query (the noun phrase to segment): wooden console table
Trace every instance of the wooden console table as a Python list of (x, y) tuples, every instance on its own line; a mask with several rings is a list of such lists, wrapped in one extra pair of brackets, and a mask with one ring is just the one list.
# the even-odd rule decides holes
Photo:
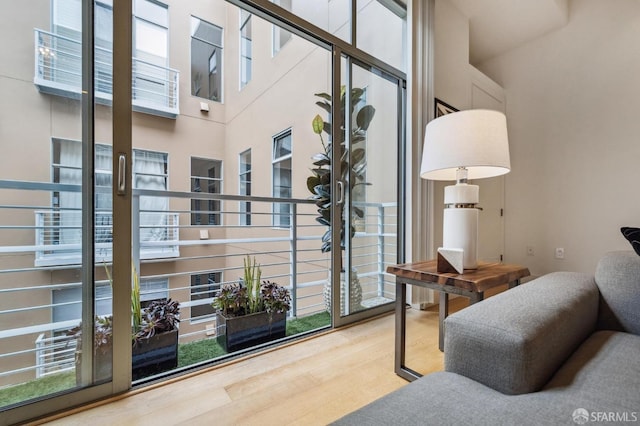
[(436, 268), (436, 260), (432, 260), (389, 266), (387, 272), (396, 276), (396, 306), (395, 329), (395, 372), (411, 382), (422, 375), (405, 366), (406, 310), (406, 284), (413, 285), (431, 289), (440, 292), (439, 313), (439, 347), (442, 352), (444, 345), (444, 330), (443, 323), (448, 314), (448, 298), (449, 294), (461, 295), (469, 298), (471, 304), (483, 300), (485, 291), (500, 285), (508, 284), (510, 288), (519, 285), (521, 278), (531, 275), (528, 268), (517, 265), (479, 262), (477, 270), (465, 270), (463, 274), (451, 273), (437, 273)]

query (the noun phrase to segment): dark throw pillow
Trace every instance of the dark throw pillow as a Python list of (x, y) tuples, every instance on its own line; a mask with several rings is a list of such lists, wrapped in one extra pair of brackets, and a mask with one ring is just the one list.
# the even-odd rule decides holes
[(635, 251), (640, 256), (640, 228), (622, 227), (621, 231), (624, 237), (628, 240)]

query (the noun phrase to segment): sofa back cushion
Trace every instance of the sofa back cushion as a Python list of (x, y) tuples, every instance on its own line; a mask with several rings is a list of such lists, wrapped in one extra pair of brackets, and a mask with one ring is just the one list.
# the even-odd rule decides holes
[(556, 272), (544, 276), (473, 305), (449, 316), (445, 322), (445, 370), (466, 376), (505, 394), (516, 395), (540, 390), (573, 352), (596, 328), (599, 294), (593, 276), (579, 273)]
[(600, 300), (598, 324), (597, 328), (629, 332), (640, 336), (640, 257), (634, 251), (617, 251), (605, 254), (598, 263), (595, 276), (596, 282), (601, 295)]

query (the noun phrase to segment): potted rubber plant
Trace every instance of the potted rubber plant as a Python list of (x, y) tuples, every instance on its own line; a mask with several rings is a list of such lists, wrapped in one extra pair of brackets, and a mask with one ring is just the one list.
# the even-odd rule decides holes
[[(332, 229), (331, 225), (332, 203), (332, 159), (333, 143), (338, 146), (336, 159), (340, 162), (341, 177), (338, 179), (348, 186), (351, 194), (361, 186), (370, 185), (366, 181), (366, 134), (375, 114), (375, 107), (364, 103), (366, 96), (365, 89), (351, 88), (349, 115), (346, 114), (346, 89), (343, 85), (340, 96), (339, 133), (334, 136), (332, 123), (317, 114), (312, 121), (313, 132), (319, 137), (323, 150), (312, 157), (313, 162), (312, 175), (307, 178), (307, 187), (317, 207), (318, 216), (315, 220), (327, 228), (322, 238), (321, 252), (330, 252), (332, 245)], [(354, 223), (364, 219), (364, 210), (352, 204), (350, 210), (343, 210), (341, 221), (340, 246), (343, 251), (346, 246), (346, 238), (354, 237), (356, 230)], [(350, 311), (361, 310), (362, 290), (356, 270), (352, 268), (349, 290)], [(333, 97), (326, 93), (314, 94), (321, 99), (315, 103), (331, 116)], [(346, 274), (341, 270), (341, 314), (345, 315)], [(331, 283), (327, 282), (324, 287), (323, 296), (326, 309), (331, 312)], [(349, 141), (347, 140), (345, 119), (351, 120)], [(351, 215), (348, 227), (346, 213)]]
[(216, 309), (217, 336), (218, 343), (228, 352), (232, 352), (285, 337), (286, 331), (286, 314), (291, 306), (291, 297), (288, 289), (270, 281), (261, 281), (261, 269), (254, 257), (253, 262), (248, 256), (244, 260), (243, 277), (237, 282), (222, 285), (211, 305)]

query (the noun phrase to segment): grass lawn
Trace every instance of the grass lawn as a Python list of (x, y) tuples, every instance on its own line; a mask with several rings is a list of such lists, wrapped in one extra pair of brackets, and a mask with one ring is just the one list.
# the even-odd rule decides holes
[[(76, 377), (74, 371), (54, 374), (22, 384), (0, 389), (0, 408), (5, 406), (38, 397), (73, 388), (76, 386)], [(227, 354), (214, 338), (203, 340), (179, 345), (178, 360), (178, 368), (217, 358)], [(328, 312), (320, 313), (287, 321), (286, 335), (290, 336), (324, 327), (330, 325), (330, 316)]]

